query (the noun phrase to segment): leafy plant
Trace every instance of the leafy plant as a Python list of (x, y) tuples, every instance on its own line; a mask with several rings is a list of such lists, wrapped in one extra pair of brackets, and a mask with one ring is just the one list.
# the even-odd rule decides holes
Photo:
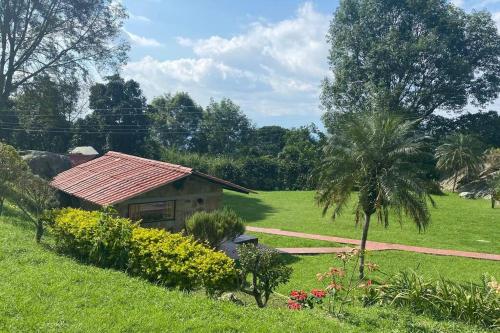
[(14, 147), (0, 142), (0, 216), (2, 213), (5, 199), (13, 195), (13, 189), (17, 181), (25, 175), (28, 171), (28, 166), (22, 159), (17, 152)]
[(294, 290), (290, 292), (289, 299), (287, 304), (289, 309), (296, 310), (307, 308), (312, 309), (317, 305), (323, 303), (323, 299), (327, 296), (327, 292), (321, 289), (314, 289), (309, 293), (302, 290)]
[(395, 275), (385, 284), (378, 287), (380, 303), (401, 307), (406, 307), (417, 313), (422, 313), (445, 319), (453, 319), (463, 321), (470, 324), (475, 324), (490, 328), (500, 328), (500, 288), (495, 279), (484, 276), (480, 284), (474, 284), (462, 285), (442, 278), (435, 281), (425, 279), (413, 271), (404, 271)]
[(449, 136), (445, 141), (445, 142), (436, 148), (435, 156), (437, 160), (436, 165), (437, 169), (453, 177), (452, 191), (455, 192), (457, 184), (458, 177), (461, 173), (466, 177), (473, 175), (478, 174), (483, 165), (483, 161), (481, 157), (483, 150), (482, 143), (472, 135), (468, 135), (459, 133)]
[[(258, 306), (262, 308), (266, 306), (270, 296), (279, 285), (288, 282), (292, 273), (292, 269), (285, 264), (279, 252), (273, 249), (257, 246), (253, 244), (243, 244), (238, 249), (239, 261), (241, 268), (241, 282), (242, 280), (241, 290), (246, 293), (254, 297)], [(250, 282), (246, 281), (250, 274)]]
[(152, 281), (166, 286), (189, 290), (199, 287), (204, 287), (209, 294), (234, 288), (236, 279), (236, 272), (234, 261), (223, 253), (212, 250), (195, 241), (192, 237), (185, 237), (178, 233), (170, 233), (164, 230), (156, 229), (137, 228), (133, 230), (129, 258), (129, 269), (132, 274), (140, 276)]
[(133, 230), (138, 227), (128, 219), (118, 217), (116, 211), (111, 208), (104, 208), (100, 211), (87, 211), (79, 209), (67, 208), (52, 212), (51, 230), (55, 238), (57, 248), (62, 252), (101, 267), (110, 267), (119, 269), (123, 269), (127, 268)]
[(323, 208), (323, 214), (326, 214), (330, 207), (334, 207), (332, 218), (340, 214), (348, 203), (353, 191), (358, 190), (355, 220), (357, 225), (364, 214), (359, 261), (359, 271), (360, 279), (364, 278), (365, 249), (371, 217), (375, 212), (379, 222), (388, 228), (390, 211), (395, 212), (401, 222), (403, 215), (409, 216), (420, 230), (425, 229), (430, 222), (430, 214), (427, 207), (427, 199), (434, 203), (428, 193), (429, 183), (419, 166), (419, 162), (425, 158), (425, 137), (416, 132), (417, 121), (409, 121), (388, 112), (376, 111), (339, 115), (336, 121), (336, 128), (326, 145), (322, 162), (317, 168), (318, 180), (317, 201)]
[(39, 243), (43, 236), (45, 221), (44, 217), (47, 210), (57, 207), (58, 203), (54, 190), (47, 181), (27, 171), (15, 184), (11, 194), (11, 199), (20, 209), (28, 220), (34, 224), (36, 232), (35, 237), (36, 242)]
[(206, 242), (210, 247), (218, 249), (222, 243), (228, 240), (232, 240), (244, 233), (245, 229), (243, 221), (234, 211), (226, 208), (222, 210), (218, 210), (211, 212), (207, 212), (203, 211), (194, 213), (186, 222), (186, 231), (196, 239), (202, 242)]

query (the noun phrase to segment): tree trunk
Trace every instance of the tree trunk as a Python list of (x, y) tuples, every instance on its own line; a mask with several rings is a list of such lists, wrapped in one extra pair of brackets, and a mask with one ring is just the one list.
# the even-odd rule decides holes
[(457, 179), (458, 177), (458, 173), (455, 173), (454, 177), (453, 182), (452, 192), (454, 193), (456, 188)]
[(362, 236), (360, 250), (360, 257), (359, 276), (360, 280), (365, 278), (364, 277), (364, 270), (365, 256), (366, 244), (368, 233), (371, 214), (369, 214), (365, 212), (365, 219), (363, 227), (363, 231)]
[(42, 238), (43, 232), (43, 222), (39, 220), (36, 224), (36, 232), (35, 239), (37, 243), (40, 243)]
[(5, 199), (2, 197), (0, 197), (0, 215), (1, 217), (3, 213), (4, 201)]

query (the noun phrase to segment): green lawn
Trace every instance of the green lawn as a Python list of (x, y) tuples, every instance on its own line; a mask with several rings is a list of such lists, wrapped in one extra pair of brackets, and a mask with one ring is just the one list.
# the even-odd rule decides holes
[[(500, 209), (490, 209), (490, 201), (481, 199), (475, 200), (460, 199), (456, 194), (448, 194), (443, 196), (434, 196), (436, 207), (431, 209), (432, 219), (431, 224), (425, 232), (419, 233), (416, 227), (406, 220), (400, 225), (396, 217), (392, 215), (391, 224), (387, 229), (375, 222), (370, 225), (369, 240), (389, 242), (429, 247), (495, 253), (500, 253)], [(224, 196), (224, 204), (233, 208), (245, 218), (248, 226), (277, 228), (286, 230), (337, 236), (359, 239), (361, 234), (361, 228), (354, 225), (353, 207), (349, 207), (333, 222), (329, 216), (322, 217), (321, 210), (314, 202), (314, 191), (294, 191), (260, 192), (256, 194), (246, 195), (225, 191)]]
[[(200, 292), (189, 294), (174, 290), (168, 290), (120, 272), (92, 267), (58, 255), (51, 250), (51, 240), (48, 236), (40, 246), (33, 241), (34, 232), (29, 225), (12, 216), (0, 217), (0, 332), (348, 332), (488, 332), (475, 327), (450, 321), (437, 321), (428, 317), (417, 316), (402, 309), (350, 306), (343, 322), (328, 317), (321, 311), (290, 311), (284, 308), (284, 300), (277, 296), (272, 301), (273, 307), (258, 310), (254, 305), (242, 306), (210, 299)], [(287, 294), (291, 288), (307, 288), (315, 286), (309, 276), (330, 266), (330, 257), (324, 256), (308, 257), (287, 257), (295, 269), (292, 281), (279, 290)]]

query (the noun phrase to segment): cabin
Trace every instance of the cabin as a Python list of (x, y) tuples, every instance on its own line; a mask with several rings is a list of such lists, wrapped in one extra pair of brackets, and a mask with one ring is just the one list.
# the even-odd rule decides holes
[(155, 227), (177, 232), (184, 228), (185, 220), (196, 211), (209, 211), (221, 208), (223, 189), (249, 194), (253, 191), (219, 178), (202, 173), (187, 167), (110, 151), (104, 155), (74, 167), (55, 176), (50, 184), (62, 193), (68, 206), (79, 207), (92, 210), (105, 206), (112, 206), (118, 211), (120, 215), (137, 221), (142, 220), (141, 225), (145, 227)]

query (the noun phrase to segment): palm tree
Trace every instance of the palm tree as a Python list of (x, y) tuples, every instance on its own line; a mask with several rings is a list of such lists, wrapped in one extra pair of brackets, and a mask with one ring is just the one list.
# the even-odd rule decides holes
[(424, 174), (417, 166), (420, 159), (425, 153), (425, 137), (417, 135), (415, 131), (418, 121), (407, 121), (397, 116), (384, 112), (362, 113), (341, 116), (337, 118), (333, 136), (329, 137), (324, 152), (324, 156), (317, 170), (318, 182), (317, 201), (323, 208), (323, 215), (333, 206), (333, 218), (342, 212), (354, 191), (358, 190), (355, 219), (358, 225), (361, 216), (364, 215), (364, 219), (360, 249), (360, 264), (359, 271), (360, 279), (364, 279), (365, 250), (371, 216), (376, 213), (377, 219), (387, 227), (389, 223), (389, 211), (394, 212), (399, 218), (400, 224), (404, 215), (411, 217), (420, 231), (426, 228), (430, 220), (430, 214), (427, 207), (427, 198), (434, 204), (426, 190), (428, 186)]
[(480, 171), (483, 164), (482, 158), (481, 156), (483, 151), (481, 142), (473, 136), (459, 133), (449, 136), (444, 143), (436, 148), (435, 157), (437, 161), (436, 165), (437, 169), (449, 175), (453, 176), (453, 183), (452, 192), (455, 192), (457, 183), (458, 176), (462, 173), (465, 177), (476, 174)]

